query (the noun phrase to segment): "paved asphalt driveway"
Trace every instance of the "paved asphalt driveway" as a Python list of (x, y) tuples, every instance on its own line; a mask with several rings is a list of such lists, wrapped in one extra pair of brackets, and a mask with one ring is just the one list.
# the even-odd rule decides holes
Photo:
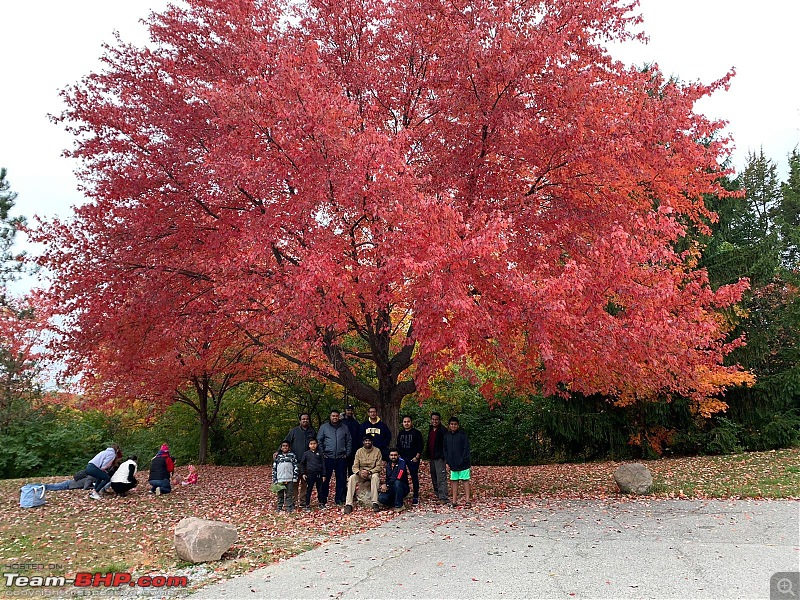
[(500, 511), (453, 510), (442, 512), (411, 511), (379, 528), (335, 542), (237, 578), (208, 586), (190, 598), (238, 599), (285, 598), (452, 598), (461, 600), (483, 598), (769, 598), (773, 600), (800, 600), (800, 501), (702, 501), (636, 500), (551, 501)]

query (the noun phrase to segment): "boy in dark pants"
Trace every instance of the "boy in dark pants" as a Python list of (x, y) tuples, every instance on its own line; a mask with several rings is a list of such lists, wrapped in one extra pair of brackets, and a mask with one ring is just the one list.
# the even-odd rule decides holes
[(398, 434), (397, 441), (398, 451), (405, 462), (411, 479), (413, 492), (412, 497), (412, 504), (415, 505), (419, 504), (419, 471), (420, 461), (423, 450), (423, 438), (421, 432), (413, 427), (411, 416), (405, 415), (401, 418), (403, 430)]
[(312, 491), (316, 484), (318, 501), (319, 503), (322, 486), (326, 479), (325, 462), (324, 458), (319, 449), (317, 440), (312, 438), (308, 443), (308, 448), (304, 453), (300, 463), (300, 470), (302, 477), (306, 484), (305, 497), (305, 510), (310, 512), (311, 508), (310, 503)]

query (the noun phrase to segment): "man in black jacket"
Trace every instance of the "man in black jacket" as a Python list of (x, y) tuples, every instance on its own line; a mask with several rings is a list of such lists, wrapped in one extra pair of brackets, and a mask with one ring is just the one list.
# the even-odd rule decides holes
[(444, 435), (443, 450), (445, 461), (450, 469), (450, 477), (451, 501), (453, 506), (457, 506), (458, 490), (463, 482), (465, 501), (464, 506), (471, 507), (471, 484), (470, 480), (471, 470), (470, 444), (465, 432), (461, 430), (458, 418), (453, 416), (449, 419), (448, 430)]
[(402, 422), (402, 429), (397, 438), (397, 445), (400, 456), (404, 459), (412, 482), (413, 489), (412, 504), (419, 505), (419, 468), (421, 457), (423, 450), (423, 440), (421, 432), (417, 429), (413, 427), (412, 418), (408, 415), (404, 415), (401, 420)]
[(354, 413), (355, 409), (354, 405), (348, 404), (345, 408), (345, 416), (341, 418), (341, 422), (348, 427), (351, 435), (351, 451), (348, 456), (346, 473), (348, 477), (353, 473), (352, 469), (356, 451), (359, 450), (358, 441), (364, 438), (360, 436), (361, 424), (356, 418)]
[(431, 423), (428, 434), (427, 452), (430, 463), (431, 476), (431, 480), (434, 492), (438, 497), (441, 503), (448, 503), (448, 488), (446, 466), (443, 451), (443, 444), (444, 436), (447, 430), (441, 423), (441, 415), (437, 412), (431, 412)]

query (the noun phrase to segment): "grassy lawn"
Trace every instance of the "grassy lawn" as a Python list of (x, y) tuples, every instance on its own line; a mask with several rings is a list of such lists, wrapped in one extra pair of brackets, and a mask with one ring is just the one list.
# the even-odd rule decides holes
[[(144, 492), (141, 485), (124, 499), (110, 495), (101, 501), (90, 500), (86, 491), (48, 492), (45, 506), (27, 510), (19, 508), (19, 487), (34, 480), (0, 480), (0, 562), (5, 572), (73, 577), (76, 572), (121, 571), (140, 574), (188, 574), (190, 582), (211, 579), (245, 571), (303, 551), (330, 540), (372, 528), (395, 518), (392, 512), (357, 511), (345, 518), (337, 508), (308, 513), (274, 514), (275, 495), (269, 491), (270, 467), (207, 467), (200, 467), (200, 484), (177, 488), (174, 493), (159, 497)], [(654, 478), (654, 493), (646, 498), (800, 498), (800, 449), (724, 456), (665, 459), (646, 462)], [(495, 510), (503, 506), (534, 501), (574, 498), (621, 498), (611, 475), (620, 463), (599, 462), (521, 467), (475, 467), (473, 471), (477, 500), (471, 511)], [(178, 560), (173, 549), (173, 530), (179, 519), (190, 516), (226, 521), (236, 525), (240, 539), (220, 562), (203, 565), (188, 565)], [(422, 510), (442, 512), (461, 510), (433, 504), (426, 464), (421, 470)], [(42, 481), (55, 482), (64, 478), (46, 478)], [(142, 473), (139, 481), (146, 481), (146, 474)]]

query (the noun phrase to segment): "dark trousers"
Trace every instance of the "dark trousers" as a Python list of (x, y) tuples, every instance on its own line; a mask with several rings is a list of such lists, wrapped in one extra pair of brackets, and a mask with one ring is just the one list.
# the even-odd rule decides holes
[(122, 482), (111, 482), (111, 486), (115, 493), (121, 495), (125, 495), (127, 491), (131, 490), (133, 488), (137, 485), (137, 482), (132, 482), (128, 483)]
[(294, 509), (294, 490), (297, 483), (295, 482), (282, 482), (286, 486), (285, 489), (277, 492), (277, 510), (279, 511), (285, 508), (287, 512), (292, 512)]
[(408, 469), (409, 474), (411, 478), (413, 494), (412, 495), (413, 499), (419, 499), (419, 462), (414, 462), (408, 459), (406, 462)]
[(110, 475), (105, 471), (97, 467), (90, 462), (87, 466), (86, 471), (87, 475), (95, 478), (96, 480), (94, 488), (96, 492), (100, 492), (110, 480)]
[(346, 464), (348, 458), (344, 457), (335, 459), (326, 457), (325, 460), (326, 470), (328, 477), (326, 481), (322, 484), (321, 493), (319, 497), (320, 504), (327, 504), (331, 479), (335, 475), (336, 483), (334, 500), (336, 504), (341, 504), (345, 503), (347, 485)]
[(307, 487), (305, 491), (305, 508), (310, 506), (311, 497), (313, 489), (316, 485), (318, 503), (322, 504), (321, 498), (323, 497), (323, 491), (322, 473), (306, 473), (307, 481), (306, 480)]
[(388, 486), (388, 491), (380, 493), (378, 499), (381, 504), (391, 506), (398, 508), (403, 506), (404, 497), (409, 494), (409, 487), (403, 480), (396, 480)]

